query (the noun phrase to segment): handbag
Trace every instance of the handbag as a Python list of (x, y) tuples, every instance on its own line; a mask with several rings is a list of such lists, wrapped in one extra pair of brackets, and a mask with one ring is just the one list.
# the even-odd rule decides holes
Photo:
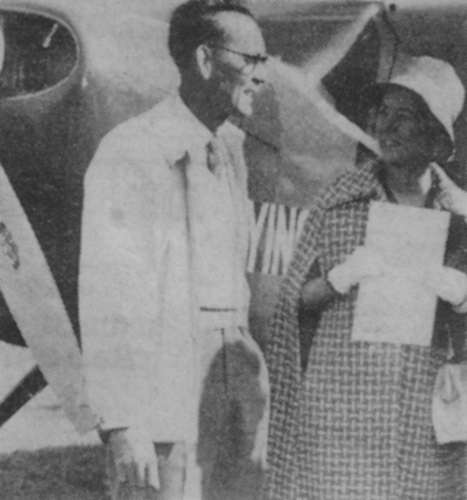
[(467, 362), (459, 363), (451, 363), (447, 362), (438, 371), (435, 383), (432, 402), (432, 417), (436, 440), (440, 444), (467, 441)]

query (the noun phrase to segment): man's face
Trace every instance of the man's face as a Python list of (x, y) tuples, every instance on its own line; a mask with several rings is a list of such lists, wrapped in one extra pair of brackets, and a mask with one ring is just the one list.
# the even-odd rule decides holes
[(383, 160), (387, 163), (405, 168), (412, 168), (420, 165), (427, 164), (431, 161), (433, 152), (433, 142), (429, 133), (427, 119), (421, 109), (416, 96), (410, 91), (403, 88), (394, 87), (386, 91), (376, 115), (375, 130), (376, 136), (379, 141)]
[(211, 83), (213, 87), (213, 96), (220, 111), (232, 116), (250, 116), (253, 111), (253, 97), (260, 89), (266, 80), (267, 76), (264, 62), (266, 57), (264, 40), (260, 30), (255, 21), (245, 15), (234, 12), (224, 12), (217, 15), (216, 19), (225, 32), (225, 40), (221, 43), (212, 45), (212, 76)]

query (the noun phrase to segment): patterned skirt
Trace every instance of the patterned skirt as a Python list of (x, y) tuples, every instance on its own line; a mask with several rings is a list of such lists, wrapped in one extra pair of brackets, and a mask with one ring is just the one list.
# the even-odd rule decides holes
[(297, 499), (330, 500), (466, 500), (464, 485), (466, 472), (464, 443), (439, 446), (435, 441), (431, 419), (431, 401), (436, 374), (445, 357), (444, 350), (427, 347), (350, 341), (352, 298), (339, 300), (323, 317), (313, 342), (308, 359), (308, 367), (301, 387), (299, 406), (299, 427), (294, 470)]

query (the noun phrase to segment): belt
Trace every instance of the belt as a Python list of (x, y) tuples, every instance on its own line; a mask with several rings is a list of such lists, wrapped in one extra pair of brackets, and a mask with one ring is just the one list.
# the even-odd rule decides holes
[(225, 308), (207, 307), (200, 307), (200, 311), (205, 312), (231, 312), (239, 310), (236, 308)]
[(233, 308), (204, 307), (200, 307), (200, 314), (199, 316), (201, 329), (211, 329), (234, 328), (240, 326), (244, 326), (245, 311), (243, 309)]

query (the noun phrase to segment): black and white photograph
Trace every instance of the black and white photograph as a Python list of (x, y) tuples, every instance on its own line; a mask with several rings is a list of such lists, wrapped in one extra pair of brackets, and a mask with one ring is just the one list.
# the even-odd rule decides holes
[(455, 0), (0, 0), (0, 500), (467, 500), (467, 1)]

